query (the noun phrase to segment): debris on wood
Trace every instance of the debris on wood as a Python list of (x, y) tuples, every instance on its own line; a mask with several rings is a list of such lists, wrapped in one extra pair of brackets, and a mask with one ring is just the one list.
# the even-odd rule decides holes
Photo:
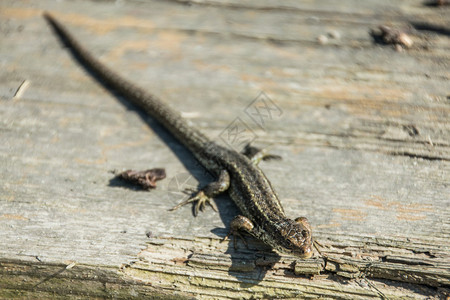
[(148, 190), (156, 188), (156, 181), (164, 179), (166, 175), (165, 169), (161, 168), (148, 169), (150, 170), (140, 171), (128, 170), (123, 172), (116, 175), (116, 178), (119, 178), (131, 183), (139, 185), (144, 189)]
[(413, 41), (409, 35), (407, 34), (405, 30), (393, 28), (385, 25), (380, 25), (377, 29), (373, 29), (369, 32), (374, 39), (376, 43), (387, 45), (394, 45), (397, 51), (401, 51), (405, 48), (409, 48), (413, 45)]

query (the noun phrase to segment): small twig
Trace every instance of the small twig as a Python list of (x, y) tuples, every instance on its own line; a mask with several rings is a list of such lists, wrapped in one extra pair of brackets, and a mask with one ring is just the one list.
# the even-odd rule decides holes
[(321, 257), (326, 258), (328, 257), (320, 251), (319, 247), (324, 248), (324, 246), (316, 240), (314, 240), (313, 243), (314, 248), (315, 248)]
[(54, 278), (55, 278), (61, 274), (65, 271), (70, 269), (74, 267), (76, 264), (77, 263), (73, 262), (68, 265), (52, 274), (46, 277), (32, 287), (33, 290), (42, 284)]
[(19, 86), (16, 91), (12, 99), (16, 100), (21, 98), (27, 88), (30, 84), (30, 81), (26, 79), (19, 85)]
[(72, 268), (76, 265), (76, 262), (74, 262), (70, 263), (69, 265), (67, 265), (65, 269), (68, 270)]
[(375, 290), (379, 294), (382, 299), (386, 299), (386, 300), (388, 299), (385, 294), (381, 291), (372, 283), (364, 276), (362, 278), (365, 280), (368, 285), (369, 286)]

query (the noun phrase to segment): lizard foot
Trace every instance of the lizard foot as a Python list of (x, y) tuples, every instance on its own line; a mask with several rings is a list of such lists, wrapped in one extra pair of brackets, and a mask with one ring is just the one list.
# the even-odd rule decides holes
[(236, 240), (236, 236), (238, 236), (243, 242), (248, 249), (248, 244), (247, 242), (240, 232), (243, 231), (250, 233), (251, 233), (254, 227), (253, 223), (247, 218), (241, 215), (238, 215), (231, 221), (230, 226), (230, 230), (228, 234), (224, 238), (221, 242), (222, 242), (229, 239), (228, 238), (232, 235), (233, 235), (233, 243), (235, 251), (237, 248)]
[(194, 216), (197, 216), (199, 211), (203, 211), (205, 208), (207, 204), (213, 208), (213, 210), (217, 212), (218, 210), (216, 205), (211, 198), (206, 195), (203, 190), (201, 190), (194, 194), (186, 200), (182, 202), (170, 209), (170, 211), (173, 211), (185, 205), (190, 203), (197, 202), (194, 209)]

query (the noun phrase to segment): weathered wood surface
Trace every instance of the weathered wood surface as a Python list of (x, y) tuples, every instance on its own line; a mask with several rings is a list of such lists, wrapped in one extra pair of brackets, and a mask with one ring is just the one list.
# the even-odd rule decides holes
[[(430, 7), (419, 1), (338, 1), (303, 2), (179, 1), (120, 2), (98, 1), (55, 2), (1, 1), (0, 6), (0, 298), (112, 297), (119, 298), (145, 297), (246, 298), (278, 297), (409, 298), (446, 298), (450, 282), (450, 209), (449, 36), (443, 31), (412, 31), (413, 47), (402, 52), (373, 43), (368, 30), (382, 24), (404, 27), (413, 22), (449, 29), (449, 7)], [(213, 139), (231, 144), (230, 125), (236, 119), (249, 127), (245, 137), (255, 138), (258, 145), (272, 145), (271, 151), (284, 156), (282, 161), (261, 164), (280, 196), (290, 217), (307, 216), (313, 225), (320, 252), (306, 262), (272, 252), (253, 239), (248, 250), (239, 243), (238, 252), (228, 243), (219, 243), (230, 221), (238, 212), (227, 196), (218, 197), (219, 214), (209, 209), (195, 219), (188, 207), (168, 212), (182, 197), (175, 179), (192, 184), (205, 184), (209, 179), (183, 147), (142, 114), (137, 113), (95, 82), (62, 46), (40, 14), (49, 9), (104, 62), (169, 103)], [(169, 177), (151, 192), (138, 191), (112, 179), (111, 170), (141, 169), (165, 166)], [(261, 101), (252, 102), (262, 91), (276, 104), (261, 127), (249, 115)], [(24, 80), (28, 83), (14, 96)]]

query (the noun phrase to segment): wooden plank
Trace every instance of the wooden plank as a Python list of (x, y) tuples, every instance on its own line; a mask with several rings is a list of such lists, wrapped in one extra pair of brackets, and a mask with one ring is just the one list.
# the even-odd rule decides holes
[[(339, 7), (332, 1), (311, 2), (235, 1), (162, 1), (109, 3), (95, 1), (63, 2), (41, 1), (34, 3), (7, 0), (0, 3), (0, 134), (2, 142), (0, 146), (0, 298), (104, 297), (219, 298), (329, 297), (334, 298), (444, 298), (449, 295), (450, 235), (450, 196), (449, 50), (448, 35), (430, 31), (410, 31), (414, 46), (399, 53), (392, 46), (375, 45), (368, 31), (382, 24), (403, 28), (418, 22), (450, 29), (447, 7), (428, 7), (420, 1), (341, 1)], [(284, 157), (280, 162), (262, 162), (261, 167), (270, 179), (290, 217), (307, 216), (314, 228), (314, 237), (320, 244), (314, 258), (304, 261), (276, 253), (252, 239), (248, 249), (219, 241), (226, 235), (229, 222), (239, 211), (225, 195), (217, 199), (219, 214), (208, 211), (195, 218), (187, 207), (171, 213), (167, 210), (183, 199), (182, 189), (188, 185), (206, 184), (210, 179), (185, 149), (150, 120), (102, 88), (65, 50), (40, 15), (50, 9), (101, 60), (172, 105), (215, 141), (239, 148), (231, 136), (230, 126), (236, 120), (247, 126), (246, 137)], [(114, 180), (111, 170), (142, 169), (164, 166), (169, 177), (152, 192), (143, 192)], [(273, 105), (265, 109), (263, 100)]]

